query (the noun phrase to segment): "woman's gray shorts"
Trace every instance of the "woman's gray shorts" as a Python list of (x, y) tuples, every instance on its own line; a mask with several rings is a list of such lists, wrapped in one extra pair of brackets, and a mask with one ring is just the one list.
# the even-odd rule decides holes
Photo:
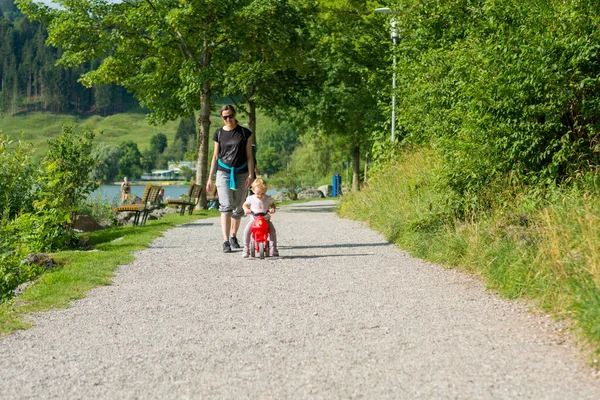
[(222, 213), (230, 216), (235, 219), (239, 219), (245, 214), (242, 206), (247, 196), (247, 190), (245, 186), (246, 180), (248, 177), (248, 172), (236, 175), (236, 180), (237, 190), (230, 190), (230, 173), (222, 171), (217, 171), (216, 178), (216, 184), (220, 203), (219, 210)]

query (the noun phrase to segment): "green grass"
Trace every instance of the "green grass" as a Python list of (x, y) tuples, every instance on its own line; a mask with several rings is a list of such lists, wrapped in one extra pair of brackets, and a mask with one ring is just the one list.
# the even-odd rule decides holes
[[(92, 130), (97, 134), (95, 140), (97, 144), (103, 143), (115, 145), (129, 140), (135, 142), (141, 151), (149, 147), (151, 137), (159, 133), (165, 134), (169, 144), (172, 144), (180, 120), (171, 121), (159, 126), (150, 125), (146, 119), (146, 114), (141, 111), (116, 114), (104, 117), (96, 115), (82, 117), (64, 114), (56, 114), (45, 112), (34, 112), (12, 116), (0, 115), (0, 130), (15, 140), (21, 138), (21, 132), (25, 141), (32, 143), (36, 151), (35, 156), (42, 157), (47, 151), (47, 141), (55, 137), (60, 133), (62, 126), (73, 125), (77, 131)], [(259, 138), (261, 130), (277, 128), (277, 124), (259, 112), (257, 118), (257, 129)], [(210, 149), (212, 149), (212, 131), (223, 125), (217, 109), (211, 113), (211, 130), (209, 142)], [(248, 118), (242, 115), (237, 116), (242, 124), (247, 124)]]
[(52, 254), (59, 265), (56, 269), (43, 275), (20, 296), (0, 306), (0, 334), (8, 334), (18, 329), (25, 329), (31, 325), (25, 318), (30, 313), (68, 307), (73, 300), (85, 297), (88, 291), (96, 287), (110, 284), (115, 271), (121, 265), (126, 265), (134, 260), (133, 252), (146, 248), (156, 238), (161, 236), (163, 232), (176, 226), (194, 221), (198, 219), (219, 216), (218, 211), (211, 211), (195, 211), (192, 216), (187, 215), (171, 214), (155, 221), (150, 221), (143, 227), (122, 227), (103, 230), (86, 234), (87, 244), (93, 247), (93, 251), (65, 251)]
[(389, 240), (415, 256), (453, 268), (458, 268), (480, 276), (489, 288), (510, 299), (521, 298), (529, 299), (538, 307), (560, 318), (568, 319), (580, 339), (600, 353), (600, 195), (596, 189), (557, 188), (551, 197), (542, 198), (525, 188), (505, 186), (496, 190), (493, 209), (464, 219), (454, 219), (449, 206), (455, 200), (440, 183), (439, 176), (443, 160), (431, 149), (414, 149), (399, 156), (395, 164), (388, 166), (372, 176), (367, 189), (343, 197), (339, 209), (342, 216), (367, 222)]
[(21, 115), (11, 116), (3, 116), (0, 120), (0, 129), (12, 139), (19, 139), (22, 133), (25, 141), (32, 143), (36, 151), (36, 156), (42, 157), (47, 150), (47, 141), (55, 137), (60, 133), (62, 126), (73, 125), (77, 131), (90, 130), (96, 132), (96, 143), (104, 143), (117, 145), (122, 142), (130, 140), (138, 144), (138, 149), (143, 150), (149, 147), (150, 139), (155, 134), (162, 133), (167, 136), (169, 143), (173, 141), (179, 122), (173, 121), (161, 126), (150, 125), (145, 118), (145, 114), (138, 112), (123, 113), (105, 117), (95, 115), (84, 117), (79, 117), (71, 115), (55, 114), (43, 112), (34, 112)]

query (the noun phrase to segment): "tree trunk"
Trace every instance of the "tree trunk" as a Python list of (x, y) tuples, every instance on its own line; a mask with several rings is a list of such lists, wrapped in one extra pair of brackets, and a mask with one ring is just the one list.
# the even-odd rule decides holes
[[(200, 97), (201, 104), (199, 120), (200, 128), (198, 138), (198, 155), (196, 177), (196, 183), (206, 187), (206, 183), (208, 179), (208, 174), (210, 166), (208, 166), (208, 145), (210, 126), (211, 100), (212, 92), (210, 82), (204, 82), (202, 91)], [(210, 64), (211, 53), (205, 40), (204, 53), (204, 67)], [(206, 191), (203, 189), (198, 206), (202, 209), (207, 209)]]
[(360, 161), (360, 148), (357, 144), (354, 148), (353, 153), (353, 168), (352, 187), (352, 191), (358, 191), (359, 187)]
[(254, 136), (253, 141), (254, 139), (254, 143), (256, 143), (256, 105), (254, 101), (250, 99), (248, 100), (249, 112), (249, 129), (253, 132)]
[(365, 162), (364, 169), (363, 184), (366, 184), (368, 179), (367, 179), (369, 156), (368, 150), (365, 154)]

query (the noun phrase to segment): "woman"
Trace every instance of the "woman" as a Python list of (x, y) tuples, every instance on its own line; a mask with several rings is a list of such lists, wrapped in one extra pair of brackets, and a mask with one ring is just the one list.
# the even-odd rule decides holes
[(254, 161), (252, 155), (252, 132), (239, 124), (235, 117), (236, 113), (233, 105), (224, 105), (219, 112), (223, 122), (223, 127), (216, 130), (213, 137), (214, 143), (214, 151), (209, 175), (206, 188), (207, 192), (211, 192), (213, 185), (213, 177), (216, 171), (216, 184), (220, 205), (222, 234), (224, 239), (223, 252), (227, 253), (232, 252), (232, 248), (241, 248), (236, 236), (240, 225), (240, 219), (244, 214), (243, 203), (246, 197), (246, 193), (254, 179)]
[(131, 187), (128, 181), (128, 177), (124, 177), (124, 181), (121, 184), (121, 202), (125, 202), (130, 194), (131, 192)]

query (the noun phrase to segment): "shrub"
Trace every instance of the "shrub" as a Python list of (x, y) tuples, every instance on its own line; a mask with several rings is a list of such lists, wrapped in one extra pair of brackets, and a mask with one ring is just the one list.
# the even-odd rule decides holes
[(41, 272), (40, 268), (21, 265), (21, 261), (27, 254), (62, 249), (77, 243), (77, 237), (71, 226), (74, 216), (81, 208), (90, 193), (97, 188), (97, 184), (91, 178), (91, 174), (96, 164), (96, 159), (92, 154), (93, 133), (85, 132), (81, 135), (74, 133), (71, 127), (64, 127), (60, 135), (49, 143), (50, 149), (37, 168), (31, 160), (31, 147), (20, 142), (13, 148), (9, 148), (6, 138), (0, 138), (0, 160), (6, 161), (0, 185), (0, 199), (6, 204), (0, 219), (0, 299), (5, 299), (11, 295), (13, 289), (20, 283), (31, 279)]
[(21, 140), (14, 142), (0, 132), (0, 169), (0, 226), (5, 221), (16, 217), (20, 212), (32, 209), (32, 199), (34, 191), (34, 180), (36, 176), (36, 167), (32, 157), (33, 151), (32, 145), (26, 143)]

